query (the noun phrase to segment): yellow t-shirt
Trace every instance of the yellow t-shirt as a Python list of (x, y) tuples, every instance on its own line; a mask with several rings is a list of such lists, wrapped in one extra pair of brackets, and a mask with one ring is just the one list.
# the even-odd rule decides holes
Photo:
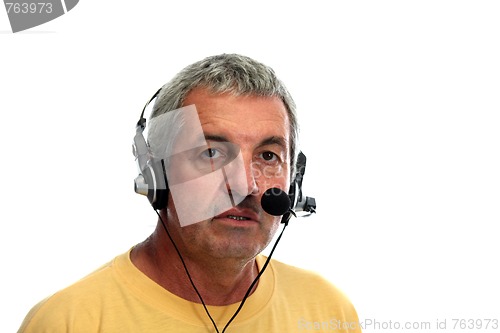
[[(17, 333), (128, 333), (165, 333), (169, 332), (184, 333), (197, 333), (216, 332), (202, 305), (185, 300), (171, 293), (154, 282), (134, 266), (130, 259), (130, 251), (117, 257), (112, 261), (70, 287), (60, 291), (36, 305), (28, 314)], [(287, 265), (272, 259), (269, 265), (259, 281), (257, 289), (246, 301), (240, 312), (227, 329), (226, 333), (285, 332), (361, 332), (358, 323), (358, 318), (354, 308), (345, 295), (321, 277), (308, 271)], [(215, 321), (220, 332), (236, 310), (239, 303), (226, 306), (208, 306), (208, 310)], [(260, 269), (267, 258), (258, 255), (257, 263)]]

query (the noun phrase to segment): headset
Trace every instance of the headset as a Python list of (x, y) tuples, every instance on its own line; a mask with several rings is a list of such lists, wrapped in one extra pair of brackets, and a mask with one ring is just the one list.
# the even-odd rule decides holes
[[(164, 161), (165, 160), (156, 158), (152, 155), (143, 134), (146, 127), (146, 119), (144, 116), (146, 110), (153, 100), (157, 98), (161, 90), (161, 87), (150, 99), (143, 108), (139, 120), (136, 125), (136, 134), (134, 138), (132, 148), (138, 166), (139, 174), (134, 181), (134, 189), (136, 193), (147, 196), (148, 200), (155, 210), (161, 210), (167, 206), (169, 190)], [(317, 212), (315, 198), (304, 196), (302, 192), (302, 183), (305, 172), (306, 162), (306, 156), (301, 152), (299, 152), (296, 164), (295, 175), (292, 180), (288, 193), (291, 205), (289, 211), (285, 213), (282, 217), (281, 223), (287, 223), (291, 216), (301, 211), (308, 213), (305, 217)]]

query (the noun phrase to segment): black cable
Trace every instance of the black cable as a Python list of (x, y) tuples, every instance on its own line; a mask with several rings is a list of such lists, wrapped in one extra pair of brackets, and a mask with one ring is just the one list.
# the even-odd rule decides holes
[[(266, 269), (271, 259), (272, 255), (276, 248), (282, 236), (284, 231), (288, 224), (288, 222), (285, 222), (281, 232), (271, 250), (269, 255), (266, 260), (264, 265), (248, 289), (241, 302), (238, 308), (230, 319), (226, 324), (222, 332), (224, 333), (230, 324), (236, 317), (239, 313), (250, 294), (255, 285), (262, 275)], [(208, 309), (201, 295), (195, 285), (193, 281), (183, 258), (179, 250), (169, 232), (159, 212), (155, 208), (155, 211), (161, 221), (162, 225), (174, 247), (180, 259), (189, 280), (193, 288), (200, 300), (206, 313), (213, 325), (216, 331), (216, 333), (220, 333), (217, 326)]]
[(206, 305), (204, 302), (202, 297), (195, 285), (192, 279), (184, 260), (178, 248), (172, 238), (159, 212), (155, 209), (155, 211), (157, 214), (163, 226), (178, 255), (181, 261), (186, 273), (189, 280), (194, 290), (198, 296), (202, 304), (204, 309), (212, 323), (217, 333), (220, 333), (215, 322), (210, 314)]

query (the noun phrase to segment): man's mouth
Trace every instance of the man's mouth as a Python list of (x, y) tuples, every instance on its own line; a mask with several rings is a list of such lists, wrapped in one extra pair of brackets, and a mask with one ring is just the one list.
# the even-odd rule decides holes
[(245, 220), (249, 220), (249, 218), (241, 216), (229, 215), (227, 215), (227, 218), (236, 220), (241, 221)]

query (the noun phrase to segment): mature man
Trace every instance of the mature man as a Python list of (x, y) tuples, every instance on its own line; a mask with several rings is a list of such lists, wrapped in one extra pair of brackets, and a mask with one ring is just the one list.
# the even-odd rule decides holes
[(280, 225), (283, 213), (285, 222), (291, 212), (270, 213), (262, 208), (261, 199), (267, 190), (288, 192), (296, 174), (298, 127), (294, 102), (285, 87), (270, 68), (250, 58), (232, 54), (224, 54), (204, 59), (185, 68), (156, 94), (152, 115), (148, 125), (148, 143), (141, 141), (145, 121), (141, 116), (135, 141), (136, 155), (141, 173), (136, 182), (136, 191), (147, 195), (158, 214), (158, 225), (149, 238), (73, 285), (48, 298), (33, 308), (18, 332), (107, 332), (292, 332), (317, 331), (360, 332), (357, 315), (351, 303), (339, 290), (316, 274), (272, 260), (268, 262), (260, 253), (272, 240)]

